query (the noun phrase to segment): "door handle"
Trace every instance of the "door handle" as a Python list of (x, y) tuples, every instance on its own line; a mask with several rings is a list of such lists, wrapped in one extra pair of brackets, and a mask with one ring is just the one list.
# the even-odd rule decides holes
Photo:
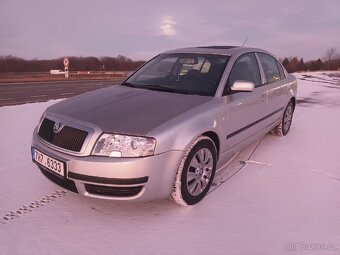
[(260, 101), (265, 102), (266, 98), (266, 94), (264, 94), (260, 97)]

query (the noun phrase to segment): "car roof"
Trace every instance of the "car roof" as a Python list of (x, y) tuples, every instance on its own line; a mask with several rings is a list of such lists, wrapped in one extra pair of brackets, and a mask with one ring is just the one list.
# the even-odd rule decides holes
[(177, 49), (163, 52), (162, 54), (183, 53), (192, 53), (209, 54), (213, 54), (226, 55), (231, 56), (235, 54), (240, 54), (248, 52), (263, 52), (271, 55), (273, 55), (268, 52), (264, 50), (256, 48), (243, 47), (239, 46), (197, 46), (199, 47), (181, 48)]

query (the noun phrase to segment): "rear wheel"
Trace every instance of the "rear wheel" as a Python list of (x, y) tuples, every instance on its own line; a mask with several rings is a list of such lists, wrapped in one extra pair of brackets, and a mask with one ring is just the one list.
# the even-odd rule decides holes
[(285, 136), (289, 132), (291, 125), (293, 116), (294, 108), (292, 101), (290, 101), (285, 110), (283, 116), (280, 121), (280, 122), (271, 132), (272, 134), (280, 136)]
[(182, 160), (175, 179), (174, 188), (171, 197), (177, 203), (183, 206), (193, 205), (202, 200), (209, 190), (215, 174), (217, 157), (217, 151), (215, 145), (211, 139), (205, 136), (200, 136), (195, 140), (187, 150)]

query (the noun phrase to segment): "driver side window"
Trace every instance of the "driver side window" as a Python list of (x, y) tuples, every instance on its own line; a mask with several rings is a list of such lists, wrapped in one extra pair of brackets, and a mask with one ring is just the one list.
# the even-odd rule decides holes
[(261, 86), (261, 78), (259, 69), (257, 61), (254, 53), (246, 53), (237, 59), (234, 65), (227, 81), (223, 95), (227, 95), (230, 90), (230, 88), (234, 82), (238, 80), (247, 81), (253, 82), (255, 85), (255, 87)]

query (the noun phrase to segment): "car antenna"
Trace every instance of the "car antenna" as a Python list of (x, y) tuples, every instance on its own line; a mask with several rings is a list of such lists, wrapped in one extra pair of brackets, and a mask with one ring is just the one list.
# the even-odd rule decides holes
[(247, 35), (241, 47), (245, 47), (244, 46), (248, 39), (248, 37)]

